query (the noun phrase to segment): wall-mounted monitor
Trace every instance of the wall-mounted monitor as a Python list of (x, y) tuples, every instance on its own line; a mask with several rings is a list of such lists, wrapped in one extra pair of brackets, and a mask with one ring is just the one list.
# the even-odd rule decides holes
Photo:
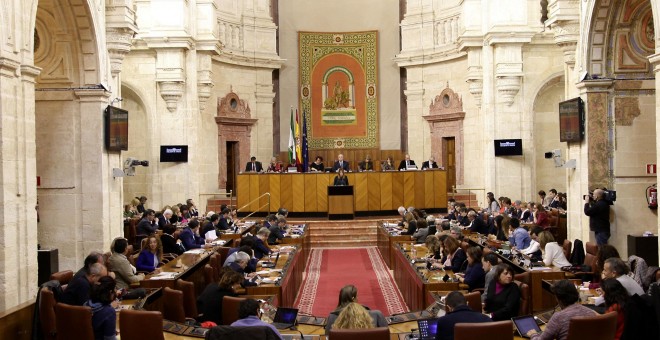
[(522, 143), (522, 139), (499, 139), (494, 141), (494, 146), (495, 156), (518, 156), (523, 155)]
[(573, 99), (565, 101), (559, 103), (559, 110), (560, 142), (581, 142), (584, 136), (584, 104), (581, 98), (578, 97)]
[(160, 162), (188, 162), (188, 145), (162, 145), (160, 151)]
[(109, 151), (115, 151), (128, 150), (128, 111), (109, 105), (105, 110), (104, 114), (105, 116), (105, 139), (106, 149)]

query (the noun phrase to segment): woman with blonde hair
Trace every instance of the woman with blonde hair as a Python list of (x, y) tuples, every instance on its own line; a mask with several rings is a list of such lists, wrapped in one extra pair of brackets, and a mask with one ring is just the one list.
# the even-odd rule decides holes
[(425, 241), (425, 245), (427, 249), (428, 255), (428, 257), (432, 258), (437, 259), (439, 260), (441, 257), (441, 253), (442, 245), (438, 237), (434, 235), (430, 235), (426, 237)]
[(159, 272), (158, 266), (159, 266), (162, 260), (163, 252), (163, 247), (159, 237), (153, 234), (152, 233), (142, 244), (142, 249), (136, 261), (136, 267), (138, 271), (153, 272)]
[(350, 303), (342, 310), (332, 326), (332, 329), (366, 329), (373, 328), (373, 320), (366, 309), (361, 305), (355, 302)]
[[(360, 327), (346, 326), (348, 322), (351, 325), (355, 325), (363, 323), (364, 317), (359, 315), (359, 311), (351, 310), (344, 317), (340, 328), (334, 327), (335, 322), (339, 321), (340, 315), (343, 315), (345, 310), (351, 305), (359, 305), (367, 314), (371, 327), (387, 327), (388, 325), (386, 319), (380, 310), (370, 310), (368, 307), (360, 305), (357, 298), (357, 288), (353, 285), (346, 285), (340, 290), (339, 295), (337, 308), (329, 314), (325, 328), (326, 334), (332, 329), (361, 328), (366, 328), (368, 327)], [(350, 319), (361, 317), (360, 321)], [(344, 319), (349, 317), (349, 321)], [(354, 306), (351, 309), (357, 308)]]

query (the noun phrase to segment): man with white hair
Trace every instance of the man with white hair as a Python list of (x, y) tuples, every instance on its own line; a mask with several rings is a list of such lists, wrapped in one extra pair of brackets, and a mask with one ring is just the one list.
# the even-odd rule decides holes
[(596, 189), (593, 193), (593, 198), (585, 195), (584, 200), (584, 214), (590, 217), (589, 222), (590, 231), (594, 231), (597, 245), (607, 244), (610, 236), (610, 223), (609, 219), (610, 211), (609, 203), (605, 199), (605, 191), (601, 189)]
[(397, 224), (402, 227), (405, 221), (404, 217), (407, 210), (402, 206), (400, 206), (397, 210), (399, 214), (402, 218), (402, 220)]
[[(232, 269), (232, 270), (241, 274), (246, 274), (246, 268), (251, 258), (248, 254), (242, 251), (240, 251), (235, 254), (235, 260), (227, 266)], [(247, 273), (246, 278), (242, 284), (243, 287), (252, 286), (256, 286), (259, 282), (252, 280), (256, 275), (256, 271), (251, 273)]]
[(340, 168), (347, 172), (350, 171), (349, 162), (345, 161), (344, 158), (343, 154), (339, 154), (338, 157), (337, 161), (335, 161), (332, 170), (333, 172), (337, 172)]
[(163, 229), (163, 227), (171, 223), (170, 221), (172, 217), (173, 213), (173, 211), (169, 208), (164, 210), (162, 214), (158, 219), (158, 229)]

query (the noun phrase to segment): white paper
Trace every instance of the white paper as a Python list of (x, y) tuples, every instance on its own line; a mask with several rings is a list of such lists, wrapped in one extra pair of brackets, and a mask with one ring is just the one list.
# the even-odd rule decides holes
[(196, 249), (192, 249), (185, 252), (185, 253), (190, 254), (203, 254), (206, 250), (202, 248), (198, 248)]
[(208, 241), (213, 241), (217, 239), (217, 235), (215, 230), (209, 230), (205, 235), (205, 239)]

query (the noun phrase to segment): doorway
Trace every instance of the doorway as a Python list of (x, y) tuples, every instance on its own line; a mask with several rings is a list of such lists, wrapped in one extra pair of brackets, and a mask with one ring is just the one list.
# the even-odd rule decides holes
[(238, 171), (237, 164), (238, 159), (239, 155), (239, 142), (233, 141), (226, 141), (226, 164), (227, 174), (226, 191), (228, 192), (231, 190), (236, 196), (236, 176)]
[(456, 165), (455, 142), (455, 137), (443, 137), (443, 159), (442, 161), (446, 168), (447, 174), (447, 188), (453, 191), (455, 187), (456, 183)]

